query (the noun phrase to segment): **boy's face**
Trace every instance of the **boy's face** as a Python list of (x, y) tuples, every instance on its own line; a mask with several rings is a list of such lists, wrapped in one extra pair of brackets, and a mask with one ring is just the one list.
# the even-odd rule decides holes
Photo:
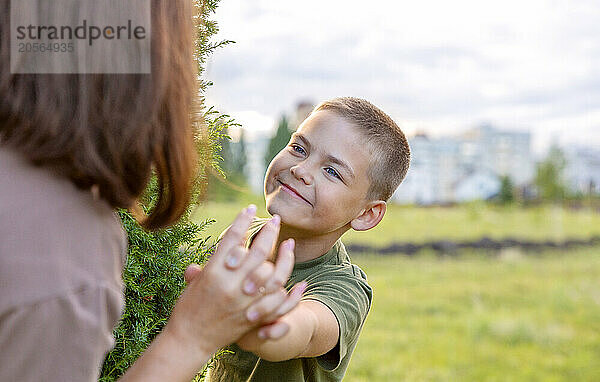
[(331, 111), (318, 111), (307, 118), (292, 137), (289, 143), (271, 162), (265, 176), (265, 194), (266, 206), (269, 213), (280, 215), (283, 223), (298, 230), (323, 234), (335, 231), (346, 226), (363, 211), (367, 203), (366, 196), (370, 183), (367, 172), (370, 156), (363, 137), (352, 124)]

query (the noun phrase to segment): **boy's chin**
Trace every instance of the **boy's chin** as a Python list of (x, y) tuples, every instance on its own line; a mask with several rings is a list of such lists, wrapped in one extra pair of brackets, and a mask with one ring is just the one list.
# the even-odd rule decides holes
[(282, 212), (286, 212), (280, 208), (277, 208), (277, 206), (272, 204), (267, 204), (266, 207), (268, 214), (272, 216), (276, 214), (280, 216), (283, 220)]
[(276, 214), (280, 216), (281, 220), (281, 224), (290, 227), (296, 225), (293, 223), (297, 223), (297, 219), (294, 219), (291, 215), (290, 217), (290, 213), (289, 209), (284, 208), (280, 208), (276, 205), (278, 204), (270, 205), (268, 204), (266, 207), (268, 213), (272, 216)]
[(283, 223), (285, 224), (288, 216), (287, 217), (288, 214), (285, 208), (280, 207), (277, 203), (273, 203), (275, 204), (267, 204), (266, 207), (267, 212), (272, 216), (276, 214), (279, 215)]

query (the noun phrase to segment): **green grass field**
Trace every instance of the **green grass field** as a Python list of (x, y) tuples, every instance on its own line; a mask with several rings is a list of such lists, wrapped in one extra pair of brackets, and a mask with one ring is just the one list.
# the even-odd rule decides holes
[(374, 289), (374, 303), (348, 371), (346, 381), (600, 381), (600, 249), (586, 249), (565, 254), (549, 252), (541, 256), (523, 256), (514, 251), (495, 258), (475, 254), (443, 259), (426, 255), (410, 258), (403, 256), (362, 256), (353, 258), (366, 272)]
[[(550, 251), (540, 254), (524, 254), (515, 249), (505, 250), (495, 257), (474, 251), (451, 257), (440, 257), (425, 251), (414, 257), (365, 255), (352, 257), (366, 272), (374, 289), (374, 303), (348, 371), (347, 381), (600, 381), (600, 248), (586, 248), (568, 252)], [(360, 233), (348, 232), (344, 238), (345, 242), (384, 245), (394, 241), (411, 241), (477, 239), (486, 236), (494, 238), (511, 237), (534, 240), (562, 240), (566, 238), (585, 238), (600, 234), (600, 214), (587, 210), (573, 211), (547, 206), (524, 209), (495, 207), (476, 203), (453, 208), (423, 208), (391, 206), (382, 224), (374, 230)], [(215, 237), (225, 228), (243, 206), (251, 202), (258, 204), (260, 216), (267, 216), (259, 199), (233, 204), (207, 203), (194, 212), (194, 220), (200, 221), (210, 217), (218, 219), (205, 233)]]
[[(568, 238), (587, 238), (593, 235), (600, 235), (600, 214), (589, 210), (570, 211), (559, 207), (543, 206), (524, 209), (516, 207), (502, 208), (479, 203), (450, 208), (436, 207), (424, 208), (390, 205), (382, 222), (374, 229), (364, 232), (349, 231), (343, 236), (344, 243), (359, 243), (380, 246), (396, 241), (405, 241), (422, 242), (439, 239), (457, 240), (464, 239), (478, 239), (484, 236), (499, 239), (511, 236), (522, 239), (559, 241)], [(267, 216), (262, 198), (255, 197), (236, 203), (223, 203), (207, 202), (197, 208), (192, 215), (195, 222), (210, 218), (217, 219), (206, 231), (207, 236), (217, 237), (230, 223), (241, 209), (249, 203), (258, 205), (258, 216)]]

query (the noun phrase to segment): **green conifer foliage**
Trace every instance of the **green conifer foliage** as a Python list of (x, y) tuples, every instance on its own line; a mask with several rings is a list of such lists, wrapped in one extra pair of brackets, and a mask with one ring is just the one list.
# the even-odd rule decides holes
[(102, 370), (100, 381), (113, 381), (119, 378), (135, 361), (139, 357), (165, 325), (176, 300), (185, 286), (183, 275), (186, 267), (191, 263), (204, 263), (211, 250), (206, 240), (197, 238), (202, 228), (211, 221), (205, 222), (199, 226), (184, 219), (170, 228), (156, 232), (148, 232), (142, 229), (127, 211), (118, 211), (127, 231), (129, 243), (127, 260), (123, 275), (126, 304), (124, 313), (119, 324), (114, 331), (115, 347), (106, 357)]

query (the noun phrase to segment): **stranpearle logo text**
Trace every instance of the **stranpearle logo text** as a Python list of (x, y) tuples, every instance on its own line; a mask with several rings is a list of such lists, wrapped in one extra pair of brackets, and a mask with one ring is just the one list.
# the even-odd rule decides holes
[(93, 45), (94, 41), (101, 39), (110, 40), (131, 40), (133, 39), (142, 40), (147, 38), (146, 29), (142, 26), (138, 25), (134, 26), (132, 20), (128, 20), (127, 25), (105, 25), (101, 27), (94, 25), (88, 25), (88, 21), (84, 19), (81, 24), (74, 27), (65, 25), (60, 26), (50, 25), (20, 25), (16, 27), (16, 32), (17, 40), (25, 40), (47, 42), (59, 41), (87, 40), (89, 46)]

